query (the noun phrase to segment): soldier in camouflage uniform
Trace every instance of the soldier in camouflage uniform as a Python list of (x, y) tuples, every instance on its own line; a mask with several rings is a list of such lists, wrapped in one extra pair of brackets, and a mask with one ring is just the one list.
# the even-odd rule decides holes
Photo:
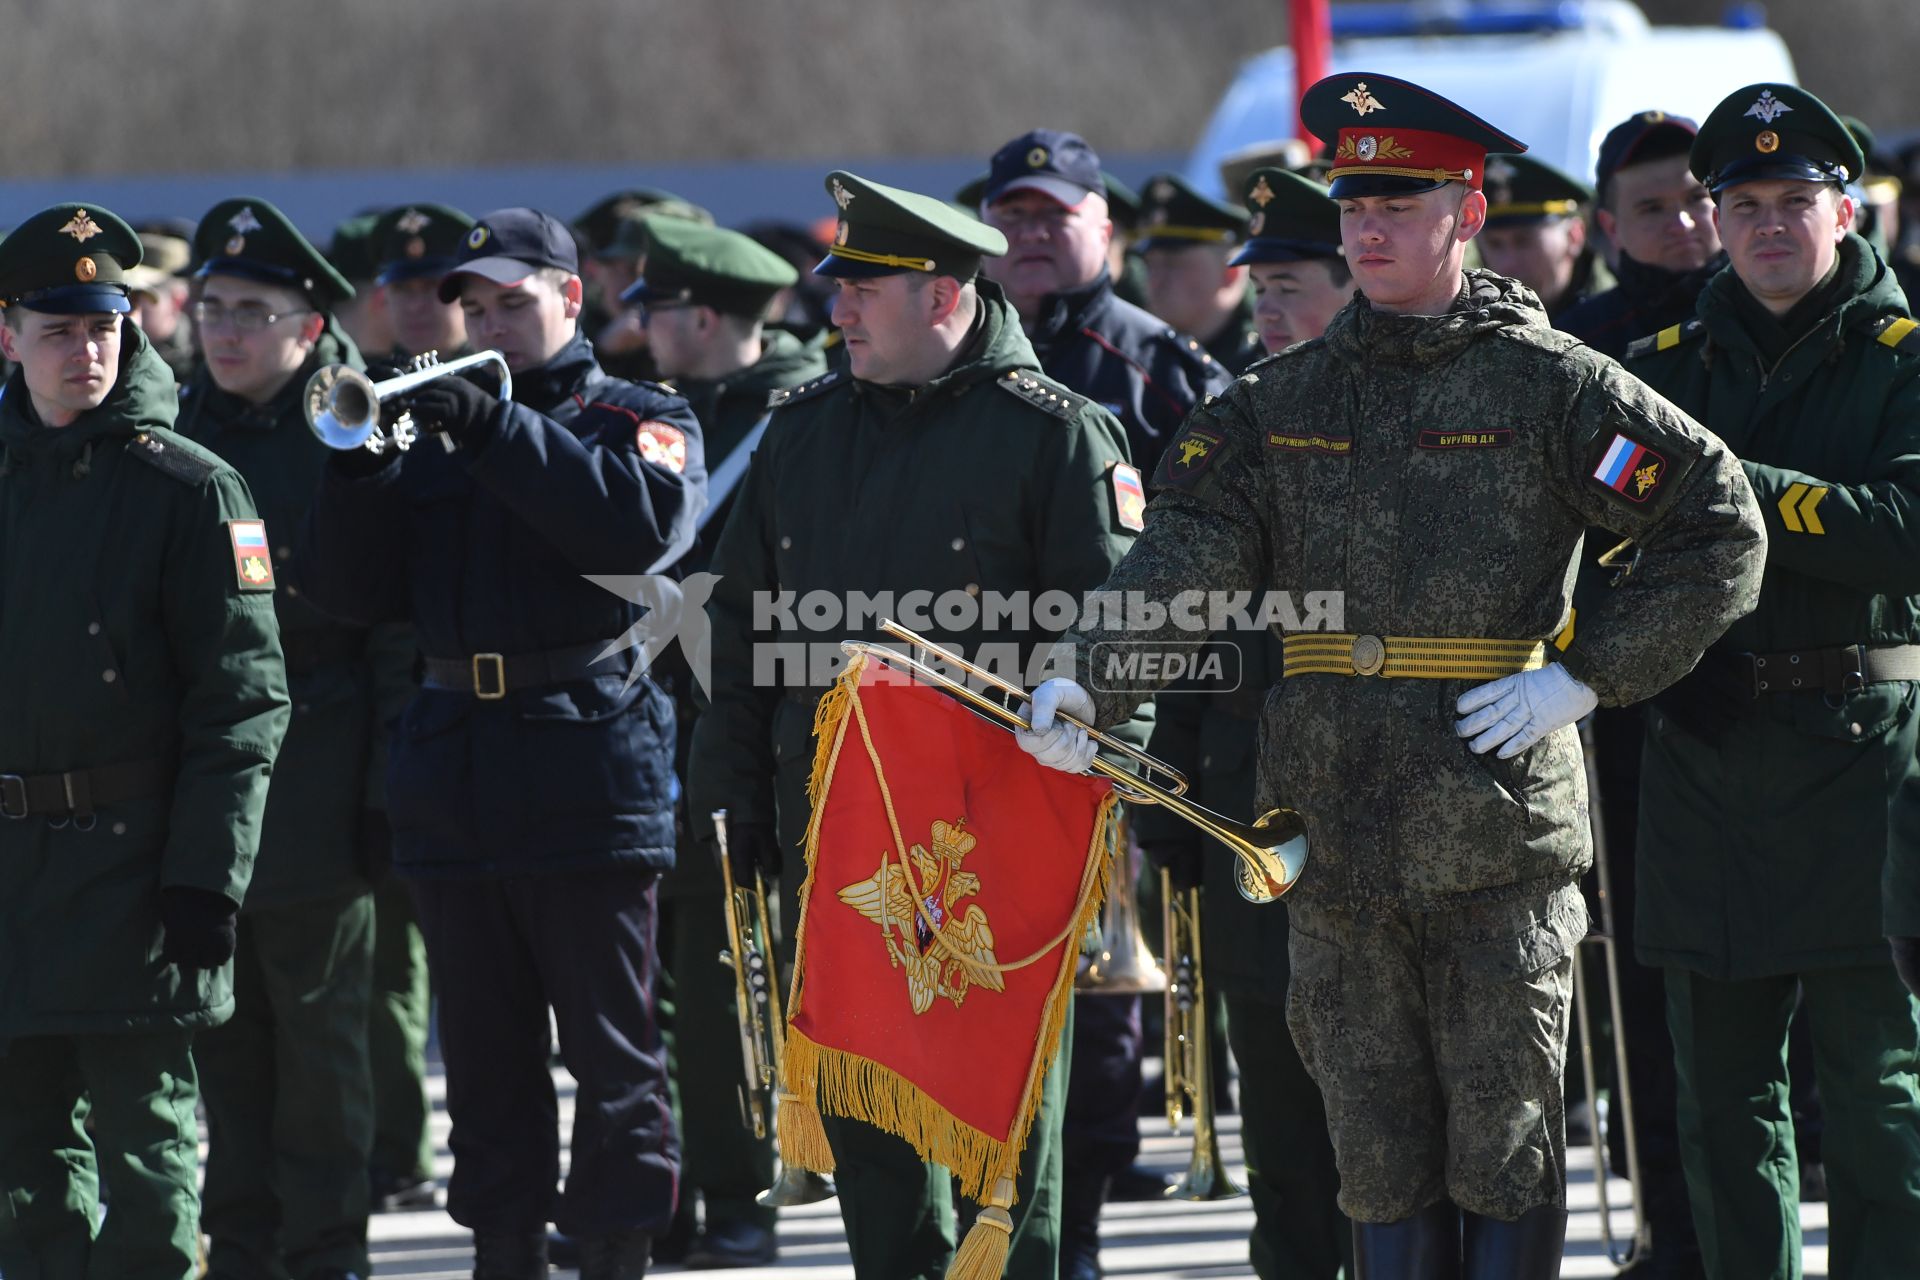
[[(1283, 635), (1283, 676), (1262, 709), (1257, 809), (1286, 804), (1304, 814), (1313, 853), (1291, 907), (1289, 1025), (1324, 1098), (1361, 1274), (1373, 1277), (1468, 1277), (1535, 1280), (1557, 1275), (1566, 1219), (1562, 1081), (1573, 949), (1587, 925), (1577, 880), (1592, 858), (1576, 720), (1597, 703), (1642, 699), (1678, 677), (1754, 599), (1765, 542), (1751, 490), (1723, 445), (1607, 361), (1550, 329), (1530, 291), (1461, 263), (1485, 216), (1478, 180), (1486, 152), (1522, 146), (1448, 102), (1387, 76), (1347, 73), (1318, 83), (1301, 105), (1308, 128), (1338, 142), (1333, 177), (1347, 259), (1363, 295), (1337, 315), (1325, 335), (1262, 364), (1194, 415), (1163, 456), (1147, 530), (1105, 588), (1165, 603), (1183, 590), (1341, 590), (1346, 632)], [(1075, 636), (1078, 679), (1043, 683), (1023, 745), (1056, 768), (1083, 765), (1092, 748), (1055, 710), (1112, 724), (1142, 696), (1093, 670), (1091, 644), (1125, 638), (1189, 650), (1205, 637), (1169, 626)], [(1640, 544), (1638, 570), (1570, 637), (1569, 593), (1583, 529), (1597, 523)]]

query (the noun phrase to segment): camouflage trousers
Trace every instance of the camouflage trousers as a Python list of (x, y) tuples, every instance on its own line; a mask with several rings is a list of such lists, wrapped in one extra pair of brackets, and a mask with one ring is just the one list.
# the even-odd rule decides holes
[(1586, 930), (1587, 914), (1577, 885), (1568, 882), (1508, 901), (1433, 913), (1291, 905), (1289, 1025), (1305, 1065), (1322, 1092), (1341, 1185), (1339, 1206), (1357, 1222), (1396, 1222), (1445, 1197), (1471, 1213), (1510, 1221), (1534, 1207), (1565, 1203), (1564, 1067), (1570, 1007), (1572, 951)]

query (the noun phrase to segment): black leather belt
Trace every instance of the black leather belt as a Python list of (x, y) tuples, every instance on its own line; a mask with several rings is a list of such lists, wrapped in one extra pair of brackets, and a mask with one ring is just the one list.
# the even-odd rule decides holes
[(17, 820), (32, 816), (63, 818), (70, 816), (82, 823), (90, 823), (97, 806), (108, 805), (162, 789), (169, 783), (173, 769), (163, 760), (148, 760), (42, 775), (0, 773), (0, 817)]
[(1880, 646), (1851, 645), (1830, 648), (1727, 655), (1736, 672), (1754, 695), (1818, 691), (1832, 697), (1839, 697), (1876, 682), (1920, 681), (1920, 645), (1898, 645)]
[(342, 664), (356, 660), (364, 654), (365, 640), (363, 633), (331, 627), (321, 629), (282, 633), (281, 642), (286, 669), (290, 675), (305, 675), (324, 666)]
[(498, 700), (511, 691), (592, 678), (604, 674), (625, 675), (625, 668), (619, 659), (628, 649), (596, 664), (595, 660), (607, 647), (604, 641), (567, 648), (523, 654), (481, 653), (462, 658), (424, 657), (424, 687), (467, 692), (482, 700)]

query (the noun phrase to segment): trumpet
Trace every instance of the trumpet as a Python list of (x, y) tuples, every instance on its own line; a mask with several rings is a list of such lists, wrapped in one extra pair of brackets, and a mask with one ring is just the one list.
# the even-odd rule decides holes
[(1195, 1201), (1227, 1200), (1247, 1193), (1230, 1178), (1221, 1159), (1215, 1122), (1201, 934), (1200, 889), (1175, 892), (1168, 872), (1162, 871), (1165, 946), (1172, 968), (1166, 988), (1164, 1070), (1168, 1122), (1176, 1133), (1188, 1101), (1194, 1121), (1194, 1139), (1189, 1165), (1179, 1182), (1167, 1191), (1168, 1198)]
[(1167, 975), (1153, 955), (1141, 932), (1135, 887), (1134, 852), (1129, 823), (1123, 819), (1113, 853), (1114, 873), (1108, 894), (1102, 908), (1099, 950), (1076, 975), (1075, 990), (1083, 994), (1129, 995), (1167, 990)]
[[(1294, 809), (1272, 809), (1249, 824), (1226, 818), (1184, 798), (1189, 783), (1179, 771), (1107, 733), (1066, 716), (1059, 717), (1086, 730), (1094, 741), (1142, 766), (1141, 774), (1096, 755), (1090, 770), (1111, 780), (1118, 795), (1134, 803), (1159, 805), (1223, 843), (1239, 858), (1235, 884), (1242, 897), (1253, 903), (1272, 903), (1294, 886), (1305, 864), (1308, 853), (1304, 819)], [(913, 649), (957, 668), (1001, 696), (997, 699), (945, 674), (921, 658), (880, 645), (857, 641), (842, 641), (841, 649), (850, 655), (865, 655), (912, 674), (957, 697), (990, 719), (1012, 729), (1028, 729), (1029, 720), (1016, 709), (1016, 702), (1028, 701), (1028, 692), (889, 620), (880, 631), (907, 643)], [(1168, 780), (1165, 786), (1152, 781), (1155, 775)]]
[(415, 358), (406, 372), (377, 382), (344, 364), (324, 365), (309, 378), (302, 397), (307, 423), (316, 437), (331, 450), (344, 451), (363, 447), (379, 455), (387, 450), (406, 451), (418, 436), (410, 420), (405, 418), (384, 432), (380, 423), (382, 403), (432, 381), (487, 364), (498, 367), (501, 400), (512, 398), (512, 377), (502, 353), (490, 350), (444, 362), (432, 351)]
[[(712, 811), (724, 891), (724, 908), (729, 946), (718, 958), (735, 974), (736, 1013), (744, 1073), (739, 1092), (742, 1122), (759, 1139), (767, 1138), (780, 1091), (779, 1067), (784, 1047), (784, 1025), (772, 971), (772, 934), (764, 884), (757, 871), (750, 890), (736, 884), (728, 857), (727, 809)], [(833, 1182), (811, 1171), (782, 1167), (773, 1185), (755, 1197), (758, 1203), (771, 1207), (802, 1205), (834, 1197)]]

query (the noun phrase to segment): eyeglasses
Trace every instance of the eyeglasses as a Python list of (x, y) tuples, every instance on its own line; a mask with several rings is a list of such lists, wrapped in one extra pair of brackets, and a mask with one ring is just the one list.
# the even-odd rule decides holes
[(256, 303), (242, 303), (230, 308), (216, 300), (202, 300), (195, 303), (192, 314), (196, 323), (203, 329), (218, 329), (230, 323), (238, 332), (249, 333), (261, 332), (285, 318), (311, 314), (311, 307), (277, 314)]

